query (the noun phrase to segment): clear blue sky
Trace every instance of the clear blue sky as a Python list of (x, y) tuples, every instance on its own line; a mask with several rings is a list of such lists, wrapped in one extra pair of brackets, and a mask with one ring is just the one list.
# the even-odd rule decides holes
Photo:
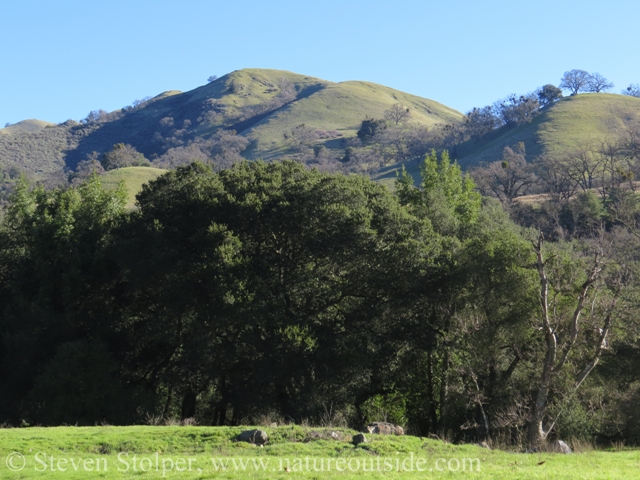
[(367, 80), (432, 99), (464, 112), (475, 106), (483, 106), (512, 93), (526, 93), (546, 83), (558, 84), (564, 71), (577, 68), (600, 73), (615, 83), (615, 93), (632, 83), (640, 83), (640, 3), (636, 0), (583, 1), (423, 0), (324, 0), (320, 1), (258, 0), (108, 0), (3, 0), (0, 18), (2, 36), (0, 88), (0, 126), (33, 117), (53, 122), (84, 118), (91, 109), (115, 110), (141, 98), (172, 89), (186, 91), (206, 83), (208, 77), (250, 67), (282, 69), (334, 81)]

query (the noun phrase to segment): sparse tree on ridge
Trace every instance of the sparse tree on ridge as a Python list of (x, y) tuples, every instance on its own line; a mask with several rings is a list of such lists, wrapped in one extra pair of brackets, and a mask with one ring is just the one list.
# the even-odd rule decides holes
[(636, 97), (640, 97), (640, 84), (630, 84), (626, 89), (621, 92), (624, 95)]
[(590, 75), (587, 82), (587, 91), (597, 93), (603, 92), (611, 89), (615, 86), (613, 83), (608, 81), (605, 77), (600, 74), (596, 72)]
[(582, 91), (587, 87), (591, 75), (586, 71), (578, 69), (576, 69), (565, 72), (561, 80), (559, 87), (562, 89), (570, 91), (572, 96), (577, 94)]
[(397, 125), (401, 123), (405, 123), (409, 120), (410, 116), (410, 109), (398, 103), (396, 103), (389, 109), (384, 112), (384, 118), (389, 121)]

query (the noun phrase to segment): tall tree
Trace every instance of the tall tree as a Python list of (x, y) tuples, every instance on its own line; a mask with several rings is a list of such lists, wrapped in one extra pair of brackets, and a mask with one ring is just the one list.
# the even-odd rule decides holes
[[(603, 236), (593, 243), (586, 257), (580, 258), (573, 254), (556, 250), (552, 253), (546, 251), (542, 232), (532, 244), (535, 253), (539, 280), (540, 316), (539, 328), (544, 340), (544, 346), (540, 377), (536, 385), (528, 436), (529, 449), (537, 448), (547, 437), (557, 422), (558, 411), (555, 418), (549, 418), (549, 403), (552, 390), (556, 388), (564, 395), (577, 391), (598, 363), (607, 345), (607, 341), (617, 316), (616, 308), (622, 291), (627, 281), (626, 267), (612, 264), (610, 241)], [(560, 387), (562, 382), (569, 382), (569, 388)], [(562, 379), (563, 373), (569, 377)]]
[(578, 69), (576, 69), (565, 72), (561, 80), (559, 87), (564, 90), (569, 90), (572, 96), (577, 94), (585, 89), (588, 85), (590, 78), (590, 74), (586, 71)]
[(605, 77), (600, 74), (596, 72), (589, 75), (587, 83), (587, 91), (590, 92), (598, 93), (610, 90), (614, 87), (614, 84), (606, 79)]

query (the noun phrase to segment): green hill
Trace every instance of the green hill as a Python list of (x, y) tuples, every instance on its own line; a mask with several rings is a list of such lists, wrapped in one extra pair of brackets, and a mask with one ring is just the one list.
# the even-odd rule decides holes
[[(411, 109), (412, 123), (420, 125), (431, 126), (437, 123), (447, 123), (460, 121), (463, 117), (460, 113), (435, 101), (415, 96), (377, 84), (358, 81), (349, 81), (340, 83), (328, 84), (309, 95), (287, 105), (240, 133), (252, 141), (253, 146), (249, 152), (249, 157), (261, 157), (268, 158), (287, 153), (287, 146), (283, 141), (283, 134), (290, 131), (298, 125), (303, 124), (317, 131), (327, 131), (334, 130), (346, 137), (354, 137), (365, 117), (382, 118), (385, 111), (397, 102)], [(335, 147), (335, 142), (328, 141), (322, 142), (329, 148)]]
[(479, 141), (473, 140), (457, 147), (457, 157), (462, 166), (472, 165), (482, 161), (494, 161), (500, 158), (504, 147), (515, 145), (520, 142), (524, 142), (529, 160), (544, 154), (557, 155), (574, 150), (579, 146), (586, 146), (598, 143), (606, 139), (616, 139), (633, 129), (640, 128), (640, 98), (613, 94), (593, 93), (566, 97), (542, 111), (532, 122), (515, 128), (502, 128), (488, 135)]
[(243, 155), (248, 158), (271, 157), (294, 152), (284, 135), (300, 124), (321, 132), (331, 131), (314, 142), (341, 151), (343, 138), (355, 135), (362, 120), (367, 117), (380, 118), (394, 103), (401, 103), (412, 110), (412, 121), (419, 125), (454, 122), (462, 119), (462, 114), (436, 102), (371, 83), (355, 81), (336, 83), (281, 70), (245, 69), (230, 73), (212, 82), (188, 92), (169, 91), (147, 100), (113, 112), (102, 112), (79, 123), (72, 121), (46, 128), (45, 122), (28, 121), (0, 130), (0, 168), (15, 166), (37, 175), (59, 171), (65, 167), (71, 169), (94, 152), (101, 154), (111, 150), (115, 143), (130, 144), (151, 160), (173, 147), (185, 145), (199, 138), (207, 138), (221, 129), (234, 131), (250, 140), (250, 145)]
[[(310, 141), (310, 147), (325, 146), (334, 158), (343, 156), (344, 140), (355, 136), (364, 118), (381, 118), (390, 107), (398, 103), (410, 108), (412, 125), (430, 127), (436, 124), (454, 124), (464, 118), (462, 114), (437, 102), (364, 81), (333, 82), (281, 70), (259, 69), (242, 69), (188, 92), (168, 91), (157, 96), (113, 112), (100, 112), (95, 118), (89, 117), (82, 122), (68, 121), (55, 126), (38, 120), (26, 120), (0, 130), (0, 169), (16, 167), (38, 178), (73, 168), (82, 160), (110, 151), (116, 143), (130, 144), (152, 161), (175, 147), (180, 148), (210, 137), (220, 130), (235, 131), (250, 142), (242, 154), (247, 159), (268, 158), (294, 154), (297, 150), (288, 135), (301, 124), (318, 137)], [(524, 141), (529, 161), (542, 154), (556, 154), (619, 136), (640, 125), (640, 99), (628, 96), (599, 93), (567, 97), (541, 111), (532, 122), (515, 128), (503, 127), (483, 137), (456, 146), (451, 154), (463, 167), (499, 159), (503, 148)], [(377, 176), (388, 179), (395, 177), (395, 168), (384, 168)], [(417, 171), (413, 161), (406, 166), (413, 173)]]
[(33, 132), (39, 131), (47, 127), (55, 125), (55, 124), (48, 122), (36, 119), (31, 119), (27, 120), (21, 121), (15, 124), (12, 124), (0, 129), (0, 134), (24, 133)]
[(149, 167), (127, 167), (109, 171), (101, 177), (101, 181), (106, 188), (116, 188), (122, 180), (124, 181), (127, 192), (127, 207), (132, 209), (135, 205), (135, 195), (142, 189), (142, 185), (156, 178), (166, 172), (166, 170)]

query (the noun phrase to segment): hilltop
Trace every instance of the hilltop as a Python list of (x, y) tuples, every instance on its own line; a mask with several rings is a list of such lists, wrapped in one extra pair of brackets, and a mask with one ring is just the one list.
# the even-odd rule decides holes
[(472, 165), (482, 161), (494, 161), (500, 157), (504, 147), (524, 142), (528, 157), (533, 158), (543, 155), (559, 155), (574, 150), (580, 146), (594, 145), (606, 139), (612, 140), (628, 134), (631, 130), (640, 128), (640, 98), (621, 95), (601, 93), (587, 93), (566, 97), (545, 108), (530, 122), (514, 128), (504, 127), (493, 132), (479, 140), (472, 140), (457, 147), (457, 157), (462, 165)]
[(395, 103), (401, 103), (412, 110), (414, 123), (426, 126), (461, 121), (463, 114), (436, 102), (372, 83), (355, 81), (336, 83), (280, 70), (245, 69), (233, 72), (189, 92), (169, 91), (114, 112), (94, 111), (81, 123), (71, 120), (58, 125), (32, 120), (14, 125), (0, 130), (0, 168), (15, 166), (37, 175), (75, 168), (78, 162), (95, 152), (102, 155), (118, 143), (130, 144), (151, 160), (172, 148), (184, 146), (199, 139), (207, 139), (220, 130), (233, 131), (249, 140), (249, 147), (243, 155), (248, 159), (267, 158), (294, 153), (294, 149), (285, 137), (293, 129), (301, 125), (320, 133), (314, 143), (335, 150), (342, 149), (341, 139), (354, 136), (364, 117), (378, 118)]

